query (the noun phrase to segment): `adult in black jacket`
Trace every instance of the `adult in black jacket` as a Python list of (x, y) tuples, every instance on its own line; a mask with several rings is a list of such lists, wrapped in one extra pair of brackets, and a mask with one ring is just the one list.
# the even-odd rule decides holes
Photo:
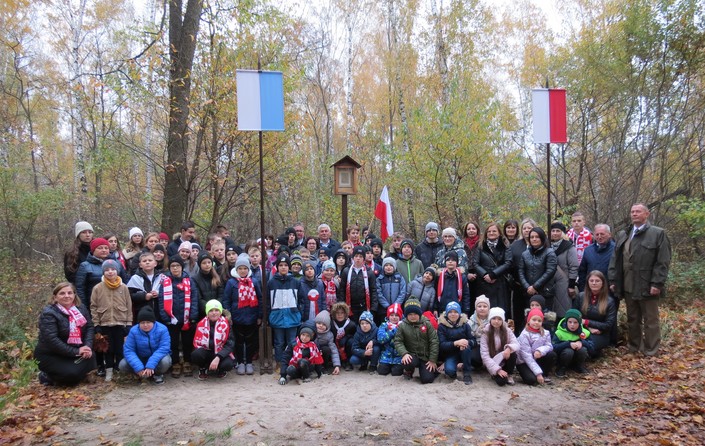
[[(519, 261), (518, 270), (519, 277), (524, 293), (524, 297), (523, 308), (527, 308), (529, 299), (538, 293), (546, 298), (547, 306), (552, 311), (552, 291), (550, 288), (553, 278), (557, 270), (557, 258), (553, 249), (548, 246), (546, 233), (541, 228), (537, 227), (530, 230), (529, 238), (530, 248), (523, 253)], [(515, 320), (515, 325), (523, 325), (523, 320)]]
[(428, 222), (425, 228), (425, 236), (424, 240), (418, 243), (415, 249), (415, 256), (422, 262), (424, 269), (429, 267), (435, 260), (439, 251), (443, 248), (443, 243), (439, 236), (440, 233), (438, 224), (434, 222)]
[(39, 380), (41, 384), (46, 385), (59, 384), (74, 385), (83, 380), (90, 371), (96, 368), (96, 364), (92, 349), (94, 333), (94, 329), (89, 310), (82, 305), (72, 284), (68, 282), (62, 282), (55, 287), (48, 305), (43, 309), (38, 322), (39, 336), (34, 355), (40, 370)]
[(500, 226), (496, 223), (492, 223), (486, 228), (480, 248), (475, 251), (475, 258), (473, 262), (477, 276), (475, 287), (478, 295), (484, 295), (490, 299), (490, 307), (502, 307), (506, 313), (510, 315), (510, 282), (507, 278), (511, 275), (513, 256), (501, 234)]
[(375, 274), (373, 270), (364, 265), (365, 257), (365, 253), (362, 247), (358, 245), (353, 252), (353, 264), (345, 268), (340, 276), (340, 284), (337, 290), (337, 300), (348, 304), (353, 319), (357, 319), (364, 311), (369, 311), (374, 314), (377, 311), (378, 303)]
[(512, 317), (515, 322), (515, 335), (519, 335), (522, 331), (516, 327), (523, 324), (516, 324), (516, 321), (523, 321), (525, 317), (524, 311), (525, 295), (522, 285), (519, 279), (518, 268), (522, 254), (529, 248), (529, 233), (536, 225), (535, 221), (529, 218), (525, 218), (519, 226), (520, 233), (520, 237), (508, 246), (512, 257), (512, 274), (515, 282), (511, 285), (512, 297), (511, 301), (512, 305)]

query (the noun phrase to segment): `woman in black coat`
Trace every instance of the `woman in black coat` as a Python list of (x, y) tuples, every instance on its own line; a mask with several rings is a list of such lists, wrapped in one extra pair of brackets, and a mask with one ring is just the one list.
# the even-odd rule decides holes
[[(536, 294), (542, 295), (546, 300), (546, 305), (549, 310), (553, 310), (552, 304), (554, 293), (551, 287), (553, 283), (553, 279), (557, 269), (557, 258), (554, 251), (548, 244), (548, 239), (544, 231), (539, 227), (533, 227), (529, 234), (529, 249), (523, 252), (520, 258), (517, 270), (519, 278), (524, 294), (523, 308), (527, 308), (529, 299)], [(523, 321), (519, 321), (515, 320), (515, 324), (520, 323), (523, 327)]]
[(477, 276), (475, 287), (478, 295), (484, 295), (490, 299), (490, 307), (500, 307), (504, 309), (506, 314), (510, 314), (510, 283), (507, 278), (511, 274), (512, 264), (512, 254), (501, 234), (500, 226), (496, 223), (492, 223), (486, 228), (480, 248), (474, 252), (475, 258), (473, 262)]
[(67, 385), (74, 385), (83, 380), (90, 371), (96, 368), (96, 364), (92, 348), (94, 333), (94, 329), (89, 310), (82, 305), (73, 285), (68, 282), (61, 282), (54, 288), (50, 302), (42, 311), (38, 322), (39, 334), (38, 342), (34, 352), (40, 371), (39, 380), (42, 385), (62, 384)]

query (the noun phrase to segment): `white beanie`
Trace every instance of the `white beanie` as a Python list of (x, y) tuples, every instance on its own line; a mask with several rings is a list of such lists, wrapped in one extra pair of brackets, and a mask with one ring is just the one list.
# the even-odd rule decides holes
[(446, 228), (442, 231), (442, 236), (451, 235), (457, 238), (457, 234), (454, 228), (450, 227)]
[(184, 250), (188, 250), (190, 252), (192, 249), (192, 244), (193, 243), (184, 241), (180, 245), (178, 251)]
[(504, 322), (505, 318), (505, 312), (502, 308), (498, 307), (494, 307), (489, 310), (488, 320), (491, 320), (495, 317), (500, 317)]
[(92, 225), (89, 223), (85, 221), (80, 221), (75, 224), (75, 237), (79, 237), (77, 236), (82, 232), (86, 230), (94, 231)]
[(131, 239), (134, 235), (138, 234), (144, 237), (144, 235), (141, 229), (137, 227), (134, 227), (129, 230), (129, 237), (127, 238)]

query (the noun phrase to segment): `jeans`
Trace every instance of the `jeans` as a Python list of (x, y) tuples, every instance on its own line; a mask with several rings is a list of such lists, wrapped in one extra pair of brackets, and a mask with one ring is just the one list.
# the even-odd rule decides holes
[(282, 328), (278, 328), (272, 327), (272, 335), (275, 359), (276, 363), (281, 363), (283, 359), (283, 354), (287, 345), (292, 345), (295, 343), (298, 327)]
[[(157, 375), (162, 375), (166, 373), (170, 369), (172, 365), (172, 361), (170, 355), (165, 355), (159, 362), (153, 373)], [(123, 358), (119, 364), (119, 371), (127, 373), (136, 373), (132, 368), (128, 362)]]
[(449, 354), (446, 358), (444, 365), (445, 373), (448, 377), (453, 378), (457, 377), (457, 367), (458, 363), (463, 363), (464, 366), (463, 371), (464, 374), (470, 374), (471, 369), (472, 349), (466, 348), (467, 349), (451, 354)]
[(377, 366), (380, 354), (381, 354), (381, 348), (376, 344), (373, 348), (373, 354), (370, 356), (362, 356), (352, 355), (349, 362), (353, 365), (369, 365), (375, 367)]

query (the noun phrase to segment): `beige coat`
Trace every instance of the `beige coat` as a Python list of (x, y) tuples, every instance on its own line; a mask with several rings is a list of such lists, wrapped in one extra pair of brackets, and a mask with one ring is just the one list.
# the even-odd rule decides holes
[(133, 318), (132, 309), (132, 303), (129, 291), (126, 285), (122, 284), (117, 289), (109, 289), (105, 283), (101, 282), (93, 288), (91, 299), (91, 315), (94, 325), (99, 326), (111, 326), (122, 325), (131, 326)]

